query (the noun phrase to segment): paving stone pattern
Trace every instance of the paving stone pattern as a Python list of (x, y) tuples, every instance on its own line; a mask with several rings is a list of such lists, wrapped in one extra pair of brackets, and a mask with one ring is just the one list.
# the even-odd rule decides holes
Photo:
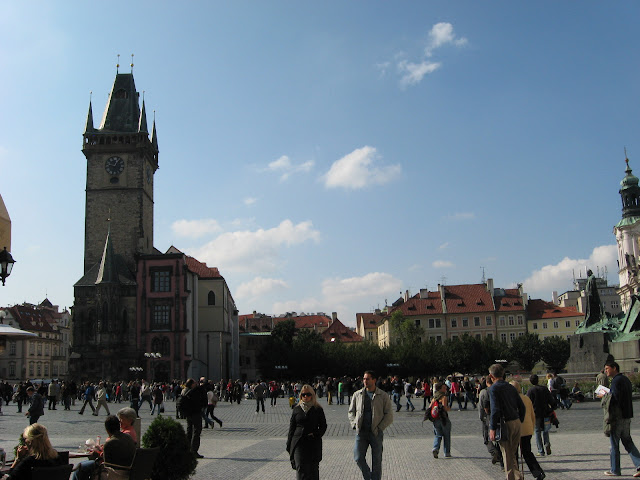
[[(251, 479), (255, 480), (295, 478), (285, 447), (291, 409), (284, 401), (274, 407), (266, 406), (266, 413), (255, 413), (254, 401), (243, 401), (240, 405), (221, 402), (215, 410), (215, 415), (223, 421), (223, 428), (203, 429), (200, 453), (206, 457), (199, 461), (194, 480), (209, 479), (228, 480)], [(411, 412), (404, 409), (394, 414), (394, 422), (385, 432), (383, 460), (383, 478), (404, 480), (434, 478), (502, 479), (505, 475), (498, 466), (493, 466), (481, 438), (477, 410), (452, 411), (452, 459), (432, 457), (433, 428), (429, 422), (422, 422), (421, 404), (416, 403), (417, 409)], [(601, 479), (609, 464), (609, 441), (602, 433), (602, 413), (598, 402), (576, 403), (570, 411), (559, 411), (560, 428), (551, 431), (552, 456), (537, 457), (549, 479), (569, 480)], [(360, 480), (362, 476), (353, 459), (354, 433), (347, 422), (347, 405), (328, 405), (321, 399), (329, 423), (323, 444), (323, 460), (320, 467), (320, 478)], [(82, 416), (78, 415), (78, 402), (71, 411), (47, 410), (41, 420), (49, 429), (53, 445), (60, 450), (76, 450), (89, 437), (106, 436), (103, 425), (105, 413), (96, 418), (87, 412)], [(4, 416), (0, 417), (0, 444), (10, 456), (21, 432), (28, 424), (27, 418), (17, 413), (15, 403), (2, 408)], [(640, 444), (640, 404), (635, 403), (637, 415), (632, 424), (632, 433)], [(635, 472), (630, 458), (623, 452), (622, 459), (623, 476), (629, 477)], [(153, 419), (144, 406), (141, 410), (143, 432)], [(175, 403), (166, 402), (166, 415), (175, 416)], [(109, 408), (113, 414), (124, 405), (110, 403)], [(525, 465), (526, 478), (532, 478)]]

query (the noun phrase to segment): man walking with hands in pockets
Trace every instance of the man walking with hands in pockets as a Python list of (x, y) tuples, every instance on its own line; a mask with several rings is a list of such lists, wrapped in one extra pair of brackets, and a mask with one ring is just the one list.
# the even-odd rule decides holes
[[(390, 398), (384, 391), (376, 387), (377, 376), (369, 370), (364, 373), (363, 379), (364, 387), (353, 394), (348, 413), (350, 424), (356, 432), (356, 437), (354, 449), (354, 459), (362, 472), (364, 480), (380, 480), (382, 472), (383, 432), (393, 421), (392, 407)], [(366, 462), (366, 452), (371, 446), (372, 458), (372, 465), (370, 469)]]

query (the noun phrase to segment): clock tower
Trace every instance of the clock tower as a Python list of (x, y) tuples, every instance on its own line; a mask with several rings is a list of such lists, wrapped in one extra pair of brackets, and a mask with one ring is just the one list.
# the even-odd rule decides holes
[(139, 347), (137, 262), (140, 257), (155, 252), (153, 245), (153, 179), (158, 166), (158, 149), (155, 122), (149, 134), (144, 99), (141, 108), (132, 73), (127, 74), (117, 73), (99, 128), (94, 128), (92, 106), (90, 102), (84, 134), (82, 151), (87, 161), (84, 259), (83, 276), (74, 286), (73, 328), (70, 374), (76, 378), (127, 378), (130, 367), (139, 363)]
[(153, 176), (158, 167), (158, 150), (155, 126), (155, 119), (150, 139), (147, 125), (145, 104), (143, 99), (141, 111), (139, 104), (139, 94), (136, 90), (133, 75), (117, 73), (99, 129), (93, 127), (92, 109), (90, 104), (86, 127), (83, 137), (83, 152), (87, 161), (84, 270), (85, 274), (99, 261), (103, 253), (106, 235), (109, 228), (114, 251), (122, 257), (131, 270), (135, 269), (135, 253), (151, 253), (153, 249)]

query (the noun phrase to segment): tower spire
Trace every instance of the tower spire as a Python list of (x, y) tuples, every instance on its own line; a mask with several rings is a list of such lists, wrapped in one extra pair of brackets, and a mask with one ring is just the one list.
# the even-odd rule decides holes
[[(155, 111), (154, 109), (153, 116), (153, 123), (151, 135), (151, 143), (155, 151), (158, 152), (157, 132), (156, 130)], [(144, 107), (144, 102), (143, 105)]]
[(144, 133), (148, 133), (147, 121), (146, 116), (146, 110), (144, 98), (144, 90), (143, 93), (143, 99), (142, 108), (139, 121), (138, 130), (140, 132)]
[(84, 133), (88, 133), (93, 132), (95, 131), (93, 123), (92, 103), (91, 98), (92, 92), (90, 92), (90, 101)]

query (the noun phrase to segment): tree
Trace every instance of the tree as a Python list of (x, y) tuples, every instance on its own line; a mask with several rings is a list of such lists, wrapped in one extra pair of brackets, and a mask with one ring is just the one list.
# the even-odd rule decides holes
[(570, 357), (570, 341), (559, 336), (544, 337), (544, 339), (541, 345), (541, 357), (551, 370), (558, 373), (565, 367)]
[(536, 334), (527, 333), (514, 339), (509, 350), (510, 358), (518, 362), (522, 369), (530, 372), (541, 357), (541, 342)]
[(424, 335), (424, 329), (416, 324), (412, 319), (406, 319), (400, 310), (396, 310), (392, 314), (389, 320), (392, 334), (396, 337), (398, 344), (405, 345), (416, 346), (421, 343), (421, 339)]
[(481, 343), (481, 350), (482, 354), (477, 371), (486, 374), (488, 368), (498, 360), (509, 358), (509, 347), (507, 343), (493, 338), (484, 338)]
[(276, 324), (271, 333), (271, 338), (279, 341), (288, 346), (292, 345), (293, 341), (296, 331), (295, 321), (293, 319), (289, 319), (280, 322)]

